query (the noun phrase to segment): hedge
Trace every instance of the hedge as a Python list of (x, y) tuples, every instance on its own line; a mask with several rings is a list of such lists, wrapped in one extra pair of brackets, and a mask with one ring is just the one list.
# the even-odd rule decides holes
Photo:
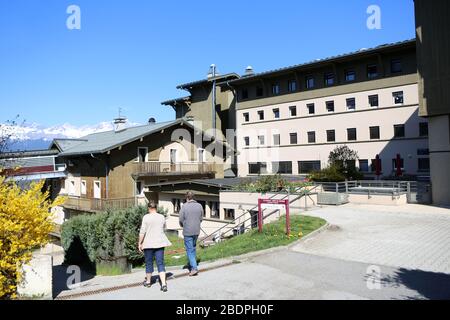
[[(102, 261), (112, 261), (117, 258), (121, 258), (126, 257), (128, 261), (134, 264), (140, 264), (143, 260), (143, 255), (137, 250), (137, 245), (142, 218), (147, 212), (147, 208), (141, 206), (122, 210), (109, 211), (95, 214), (85, 214), (74, 217), (67, 221), (62, 225), (61, 236), (61, 242), (65, 252), (65, 263), (91, 267)], [(165, 214), (164, 209), (158, 209), (158, 212)]]

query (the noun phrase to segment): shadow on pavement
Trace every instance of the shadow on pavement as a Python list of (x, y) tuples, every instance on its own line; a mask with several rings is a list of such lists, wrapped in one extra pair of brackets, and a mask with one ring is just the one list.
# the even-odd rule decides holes
[(404, 298), (408, 299), (419, 299), (442, 300), (450, 299), (450, 274), (438, 273), (415, 270), (410, 270), (402, 268), (396, 271), (395, 274), (382, 278), (381, 281), (384, 285), (396, 287), (402, 285), (417, 292), (417, 296), (410, 296)]
[(68, 286), (73, 284), (77, 281), (83, 282), (91, 279), (95, 277), (95, 274), (91, 272), (88, 272), (80, 268), (80, 279), (77, 279), (74, 277), (75, 273), (74, 269), (72, 269), (70, 265), (58, 265), (53, 267), (53, 298), (57, 297), (62, 291), (71, 290)]

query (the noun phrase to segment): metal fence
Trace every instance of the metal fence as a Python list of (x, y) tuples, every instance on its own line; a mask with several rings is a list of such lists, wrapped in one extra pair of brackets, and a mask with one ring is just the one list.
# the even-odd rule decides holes
[(395, 197), (406, 195), (408, 203), (422, 203), (424, 204), (431, 203), (431, 185), (429, 182), (413, 181), (398, 181), (376, 180), (365, 180), (361, 181), (331, 182), (317, 182), (316, 185), (321, 187), (322, 189), (318, 196), (318, 204), (332, 204), (337, 205), (347, 203), (349, 194), (363, 194), (368, 196), (375, 195), (383, 195)]

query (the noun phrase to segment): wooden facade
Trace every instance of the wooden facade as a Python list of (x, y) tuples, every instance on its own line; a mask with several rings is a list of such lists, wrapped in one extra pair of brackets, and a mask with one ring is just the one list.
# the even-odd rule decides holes
[[(130, 205), (137, 194), (136, 185), (138, 180), (143, 186), (161, 182), (208, 178), (223, 177), (223, 159), (219, 156), (213, 156), (213, 153), (208, 151), (209, 141), (201, 142), (201, 148), (197, 147), (194, 140), (194, 130), (190, 127), (181, 124), (174, 126), (149, 135), (102, 154), (84, 155), (64, 158), (68, 171), (68, 180), (72, 180), (77, 184), (84, 184), (86, 189), (85, 195), (80, 191), (81, 186), (76, 188), (75, 195), (69, 193), (69, 199), (65, 206), (70, 209), (76, 210), (99, 211), (109, 207), (114, 208), (122, 208), (123, 204)], [(172, 163), (167, 148), (177, 147), (182, 157), (179, 161)], [(100, 182), (101, 198), (96, 200), (94, 188), (96, 182)], [(146, 152), (145, 161), (139, 161), (138, 148), (143, 148)], [(205, 157), (199, 163), (198, 154), (199, 149), (205, 150)], [(177, 129), (187, 129), (178, 133)], [(202, 137), (197, 137), (198, 141), (203, 141)], [(188, 131), (190, 136), (185, 136)], [(222, 149), (224, 145), (219, 145)]]

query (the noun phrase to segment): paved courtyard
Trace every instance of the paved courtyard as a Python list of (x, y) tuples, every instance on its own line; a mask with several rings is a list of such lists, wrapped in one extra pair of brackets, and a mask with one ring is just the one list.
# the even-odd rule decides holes
[(85, 300), (114, 300), (118, 299), (123, 300), (131, 299), (136, 300), (156, 300), (163, 299), (174, 300), (193, 299), (200, 300), (204, 299), (243, 300), (249, 299), (264, 300), (281, 299), (286, 300), (293, 299), (297, 300), (308, 299), (334, 300), (397, 299), (450, 299), (450, 275), (424, 272), (393, 268), (384, 266), (380, 268), (381, 273), (379, 278), (371, 278), (367, 272), (370, 266), (367, 264), (322, 257), (284, 250), (278, 252), (266, 254), (241, 263), (201, 273), (198, 277), (185, 277), (168, 281), (169, 292), (164, 293), (159, 290), (159, 284), (150, 288), (138, 287), (103, 293), (79, 298)]
[[(159, 291), (159, 286), (155, 285), (151, 288), (136, 287), (84, 296), (77, 299), (141, 299), (145, 300), (170, 299), (258, 299), (262, 300), (281, 299), (450, 299), (450, 209), (413, 205), (394, 207), (386, 206), (346, 205), (338, 207), (326, 207), (308, 212), (307, 214), (324, 218), (331, 224), (330, 228), (290, 248), (263, 254), (240, 262), (201, 273), (199, 277), (181, 277), (169, 281), (169, 292), (163, 293)], [(135, 282), (144, 275), (131, 275)]]
[(389, 206), (359, 205), (348, 204), (344, 206), (334, 207), (327, 207), (309, 212), (308, 215), (321, 217), (327, 220), (332, 225), (331, 229), (294, 247), (293, 251), (335, 258), (354, 261), (435, 272), (450, 273), (450, 209), (419, 205)]

